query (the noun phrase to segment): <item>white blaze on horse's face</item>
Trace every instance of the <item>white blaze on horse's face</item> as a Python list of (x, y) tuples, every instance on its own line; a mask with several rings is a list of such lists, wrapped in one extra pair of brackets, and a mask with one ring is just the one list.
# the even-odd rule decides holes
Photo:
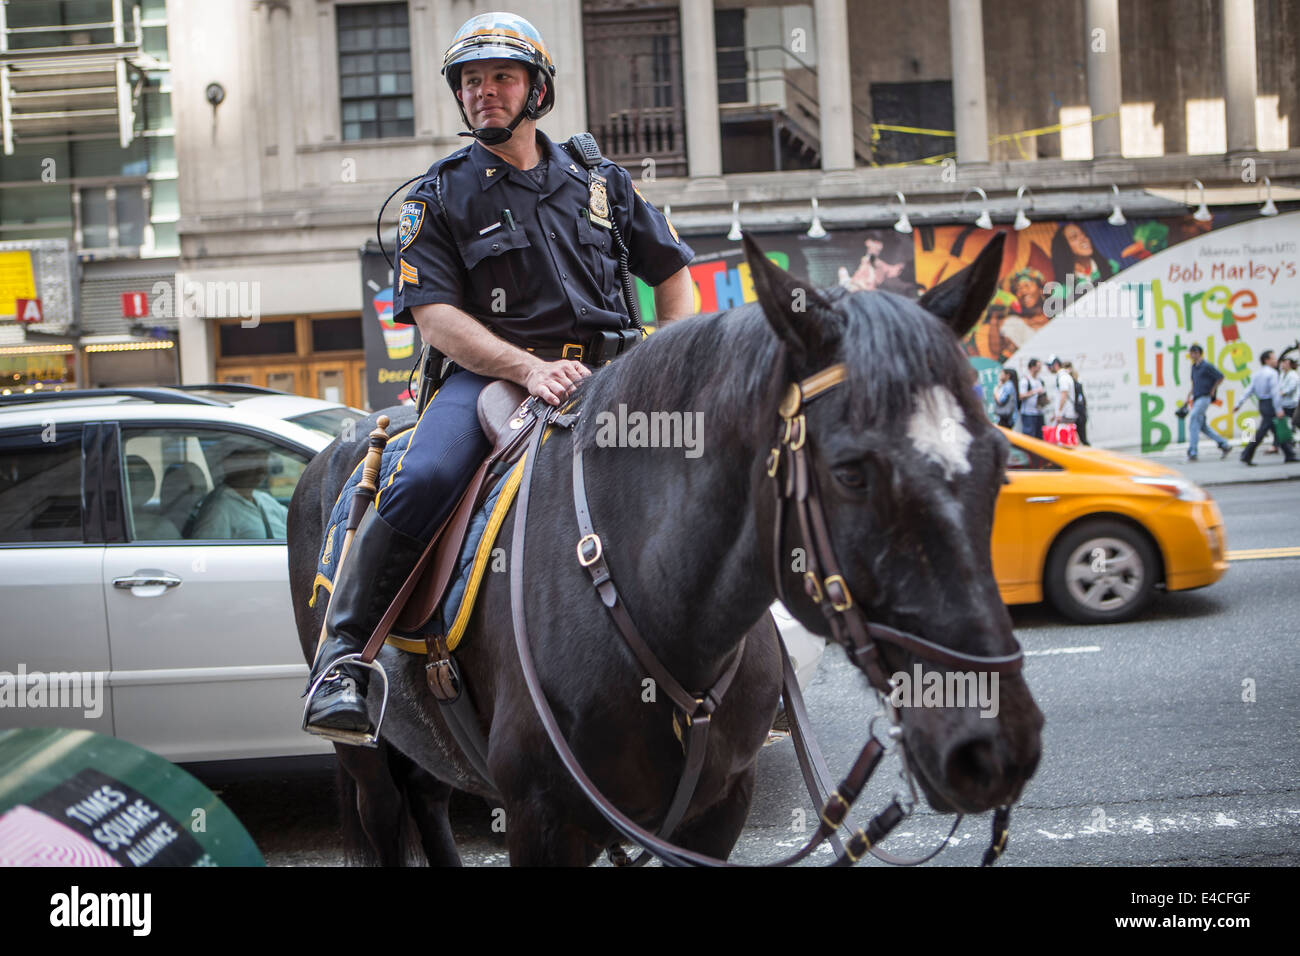
[(964, 423), (964, 413), (950, 390), (937, 385), (917, 394), (914, 410), (908, 422), (907, 433), (917, 451), (942, 466), (946, 480), (957, 474), (966, 474), (972, 470), (967, 454), (972, 438)]

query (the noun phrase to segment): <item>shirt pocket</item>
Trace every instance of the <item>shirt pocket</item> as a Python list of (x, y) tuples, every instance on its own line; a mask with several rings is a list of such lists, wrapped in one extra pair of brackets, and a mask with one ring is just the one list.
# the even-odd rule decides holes
[(614, 264), (611, 251), (612, 239), (609, 230), (592, 225), (584, 215), (577, 217), (577, 233), (579, 248), (584, 264), (603, 295), (607, 295), (611, 289)]
[(466, 269), (479, 306), (483, 310), (505, 314), (522, 315), (530, 295), (528, 276), (537, 270), (529, 270), (528, 263), (531, 252), (531, 243), (524, 228), (508, 229), (503, 227), (486, 236), (475, 236), (463, 245), (463, 256)]

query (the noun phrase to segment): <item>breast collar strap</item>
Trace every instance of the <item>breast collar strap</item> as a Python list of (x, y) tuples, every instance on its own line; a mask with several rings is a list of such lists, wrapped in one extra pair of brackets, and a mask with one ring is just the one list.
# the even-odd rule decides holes
[(833, 639), (844, 646), (850, 657), (877, 690), (888, 697), (892, 690), (877, 644), (887, 642), (929, 662), (951, 667), (967, 667), (1006, 674), (1019, 672), (1023, 665), (1023, 652), (1018, 643), (1014, 654), (987, 656), (963, 653), (901, 630), (870, 622), (862, 605), (855, 601), (836, 559), (820, 495), (807, 452), (807, 421), (803, 410), (806, 404), (846, 381), (845, 364), (837, 363), (789, 386), (779, 406), (780, 422), (777, 439), (767, 458), (767, 475), (773, 479), (776, 496), (773, 549), (773, 569), (777, 594), (785, 603), (784, 530), (786, 501), (795, 508), (807, 567), (802, 576), (805, 594), (818, 605), (830, 625)]

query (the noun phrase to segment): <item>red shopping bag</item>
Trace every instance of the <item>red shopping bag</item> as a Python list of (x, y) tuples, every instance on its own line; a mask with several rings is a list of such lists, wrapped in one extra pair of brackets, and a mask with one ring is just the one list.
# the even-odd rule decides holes
[(1075, 446), (1079, 444), (1076, 423), (1063, 423), (1061, 424), (1043, 426), (1043, 436), (1045, 441), (1064, 446)]

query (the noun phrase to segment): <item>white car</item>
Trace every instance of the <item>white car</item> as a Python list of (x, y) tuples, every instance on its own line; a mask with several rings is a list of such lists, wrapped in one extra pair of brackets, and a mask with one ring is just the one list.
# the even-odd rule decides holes
[[(45, 395), (0, 397), (0, 730), (22, 727), (79, 727), (125, 739), (177, 763), (331, 753), (328, 742), (300, 730), (306, 674), (292, 614), (282, 514), (309, 459), (366, 416), (357, 409), (248, 386), (217, 386), (86, 390)], [(824, 645), (777, 605), (772, 606), (804, 688), (814, 673)]]
[[(331, 403), (243, 386), (110, 389), (0, 398), (0, 702), (0, 728), (52, 726), (79, 727), (123, 738), (177, 763), (329, 752), (327, 743), (301, 732), (301, 693), (307, 673), (297, 639), (288, 586), (283, 512), (309, 459), (366, 413)], [(81, 674), (83, 688), (28, 675), (19, 687), (18, 674)], [(242, 497), (233, 486), (258, 477), (257, 489)]]

